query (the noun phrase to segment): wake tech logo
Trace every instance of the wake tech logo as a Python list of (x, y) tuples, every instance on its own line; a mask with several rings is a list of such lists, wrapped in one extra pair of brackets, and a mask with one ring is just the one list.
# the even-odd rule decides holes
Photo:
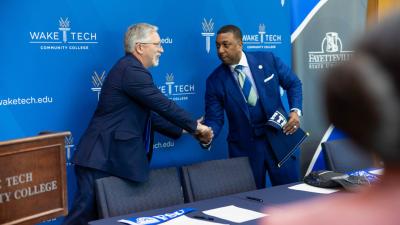
[(349, 60), (353, 56), (353, 51), (347, 51), (343, 50), (343, 44), (340, 38), (338, 33), (334, 32), (327, 32), (325, 36), (321, 43), (321, 51), (312, 51), (308, 52), (309, 69), (325, 69), (331, 67), (337, 63)]
[(210, 41), (211, 37), (215, 35), (215, 33), (213, 31), (214, 26), (214, 22), (212, 22), (212, 17), (208, 22), (204, 17), (203, 19), (202, 26), (203, 32), (200, 34), (206, 38), (206, 50), (208, 54), (210, 51)]
[(64, 141), (65, 141), (66, 158), (66, 162), (67, 166), (72, 165), (72, 162), (71, 162), (74, 151), (73, 137), (72, 135), (70, 136), (66, 136)]
[(92, 81), (93, 87), (90, 89), (94, 92), (97, 93), (98, 101), (100, 96), (102, 86), (105, 78), (106, 71), (104, 71), (100, 74), (98, 74), (95, 70), (92, 76)]
[(93, 32), (83, 32), (73, 31), (71, 27), (71, 21), (67, 18), (59, 18), (59, 24), (58, 31), (33, 31), (29, 32), (30, 41), (28, 43), (39, 46), (40, 50), (88, 50), (90, 45), (91, 46), (98, 44), (97, 37), (97, 33)]
[(174, 76), (173, 73), (167, 73), (165, 78), (166, 80), (165, 85), (158, 86), (159, 90), (170, 99), (176, 101), (184, 101), (188, 100), (190, 95), (192, 95), (196, 94), (195, 89), (195, 85), (193, 84), (176, 84), (174, 80)]
[(277, 46), (282, 44), (282, 35), (280, 34), (267, 33), (266, 30), (266, 26), (263, 24), (259, 24), (258, 30), (258, 34), (243, 34), (243, 46), (247, 48), (248, 49), (273, 49), (277, 48)]

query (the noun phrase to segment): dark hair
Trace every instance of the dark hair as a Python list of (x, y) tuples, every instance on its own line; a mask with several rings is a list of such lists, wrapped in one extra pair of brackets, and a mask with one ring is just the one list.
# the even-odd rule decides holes
[(222, 27), (218, 30), (217, 35), (223, 33), (233, 33), (233, 34), (235, 38), (236, 39), (241, 41), (242, 39), (242, 34), (241, 29), (234, 25), (226, 25)]
[(387, 20), (365, 35), (356, 49), (356, 53), (350, 61), (341, 64), (328, 71), (324, 85), (326, 106), (329, 120), (338, 128), (342, 130), (363, 148), (375, 153), (384, 161), (386, 165), (399, 166), (400, 156), (400, 38), (400, 15)]

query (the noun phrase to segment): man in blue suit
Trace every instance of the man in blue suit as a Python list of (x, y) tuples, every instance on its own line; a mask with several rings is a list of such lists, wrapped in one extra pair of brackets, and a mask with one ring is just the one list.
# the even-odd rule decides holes
[(280, 86), (286, 90), (290, 107), (290, 115), (284, 112), (284, 116), (289, 119), (283, 127), (283, 132), (288, 135), (294, 133), (300, 126), (299, 118), (301, 114), (302, 104), (302, 84), (298, 78), (280, 59), (269, 52), (242, 52), (242, 34), (239, 28), (233, 25), (225, 25), (217, 33), (216, 46), (219, 59), (223, 62), (211, 74), (207, 80), (205, 98), (206, 109), (204, 123), (212, 128), (215, 136), (219, 134), (224, 122), (224, 110), (226, 113), (229, 124), (229, 133), (227, 138), (229, 151), (229, 157), (238, 157), (245, 156), (249, 157), (257, 188), (264, 188), (267, 169), (273, 186), (277, 185), (299, 181), (299, 161), (295, 155), (291, 156), (282, 166), (278, 166), (275, 152), (277, 149), (272, 148), (266, 133), (271, 131), (269, 127), (265, 125), (275, 112), (284, 108), (280, 97)]
[(197, 137), (212, 138), (212, 132), (210, 128), (200, 124), (181, 108), (162, 94), (153, 82), (152, 76), (147, 68), (158, 65), (160, 56), (163, 51), (157, 30), (158, 28), (149, 24), (141, 23), (129, 27), (125, 35), (125, 56), (121, 58), (111, 70), (104, 82), (97, 108), (86, 131), (81, 139), (74, 157), (75, 169), (78, 186), (72, 209), (63, 224), (87, 224), (88, 221), (97, 219), (97, 211), (95, 200), (94, 184), (96, 179), (112, 175), (136, 182), (144, 182), (148, 179), (149, 171), (149, 162), (151, 157), (152, 147), (151, 141), (153, 129), (173, 138), (178, 138), (181, 134), (183, 129)]

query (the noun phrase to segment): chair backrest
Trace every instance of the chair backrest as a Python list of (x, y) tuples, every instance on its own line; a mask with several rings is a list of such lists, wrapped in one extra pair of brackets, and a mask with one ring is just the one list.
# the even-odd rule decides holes
[(322, 143), (322, 147), (325, 154), (325, 161), (327, 165), (327, 169), (337, 172), (345, 173), (353, 171), (366, 169), (374, 167), (374, 160), (372, 156), (358, 147), (348, 139), (341, 139), (339, 140), (329, 141)]
[(159, 208), (180, 204), (184, 203), (184, 199), (180, 179), (177, 168), (167, 168), (151, 170), (148, 182), (141, 183), (128, 181), (117, 177), (107, 177), (96, 180), (96, 201), (97, 201), (99, 217), (104, 218), (136, 212)]
[(182, 167), (183, 187), (186, 200), (190, 202), (221, 196), (242, 192), (255, 190), (256, 186), (249, 162), (248, 157), (240, 157), (238, 158), (234, 158), (219, 160), (207, 161), (187, 166)]

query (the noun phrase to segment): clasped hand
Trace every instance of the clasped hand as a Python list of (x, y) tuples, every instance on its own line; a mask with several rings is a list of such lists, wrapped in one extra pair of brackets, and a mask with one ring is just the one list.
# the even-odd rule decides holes
[(194, 134), (195, 138), (198, 139), (201, 144), (206, 144), (206, 145), (210, 144), (213, 138), (214, 134), (213, 135), (213, 130), (209, 127), (204, 125), (199, 122), (198, 122), (196, 131)]

